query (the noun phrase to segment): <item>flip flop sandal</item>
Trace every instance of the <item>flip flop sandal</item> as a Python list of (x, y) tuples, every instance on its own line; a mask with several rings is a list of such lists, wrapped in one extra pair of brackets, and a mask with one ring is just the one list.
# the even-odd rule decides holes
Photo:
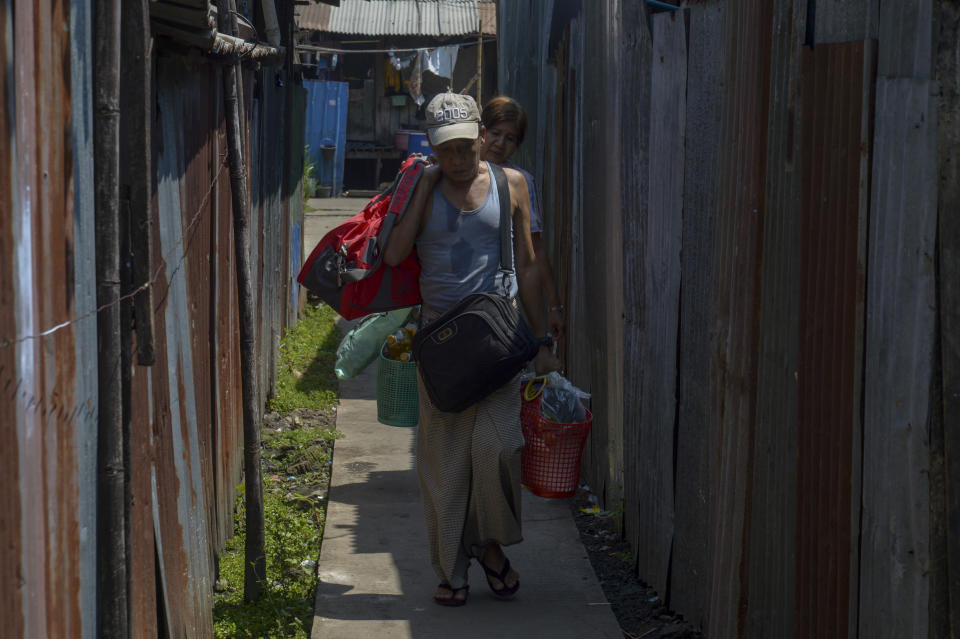
[[(433, 601), (439, 605), (450, 607), (459, 607), (465, 605), (469, 591), (469, 584), (460, 588), (455, 589), (445, 584), (439, 584), (437, 588), (443, 588), (449, 591), (452, 595), (448, 598), (443, 598), (435, 596), (434, 594)], [(461, 591), (465, 593), (462, 599), (456, 597)]]
[[(478, 560), (485, 573), (488, 585), (495, 596), (502, 599), (509, 599), (513, 597), (519, 588), (520, 584), (519, 580), (511, 587), (506, 587), (506, 578), (512, 568), (509, 560), (504, 556), (504, 564), (500, 572), (494, 570), (478, 559)], [(495, 587), (492, 578), (497, 579), (502, 586), (499, 588)]]

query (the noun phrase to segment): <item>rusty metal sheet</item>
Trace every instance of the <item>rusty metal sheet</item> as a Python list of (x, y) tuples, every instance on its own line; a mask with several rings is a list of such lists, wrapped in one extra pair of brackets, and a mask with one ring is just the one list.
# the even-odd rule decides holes
[(760, 296), (761, 237), (764, 215), (772, 21), (772, 5), (766, 0), (745, 0), (727, 5), (720, 150), (721, 160), (718, 182), (715, 267), (714, 356), (711, 366), (714, 389), (710, 449), (716, 451), (711, 472), (714, 488), (710, 498), (710, 543), (708, 553), (711, 558), (709, 606), (706, 634), (711, 637), (738, 636), (743, 633), (749, 592), (748, 573), (749, 526), (752, 496), (753, 440), (756, 407), (758, 331)]
[[(157, 600), (162, 594), (157, 562), (159, 542), (157, 538), (154, 513), (156, 508), (153, 480), (155, 473), (155, 436), (153, 382), (155, 363), (150, 368), (135, 364), (130, 366), (127, 392), (129, 396), (127, 421), (129, 425), (128, 450), (128, 478), (131, 496), (131, 505), (128, 513), (130, 532), (128, 549), (129, 573), (138, 577), (130, 583), (129, 600), (129, 624), (131, 636), (140, 639), (151, 639), (163, 631), (165, 624), (157, 622), (166, 616), (162, 601)], [(153, 220), (157, 214), (155, 151), (159, 129), (151, 125), (151, 139), (147, 141), (147, 148), (151, 154), (152, 183), (148, 191), (151, 195), (146, 214)], [(138, 353), (137, 343), (148, 333), (155, 352), (167, 337), (153, 330), (141, 331), (134, 320), (132, 353)], [(134, 254), (136, 259), (152, 258), (153, 262), (145, 265), (150, 278), (159, 273), (154, 263), (158, 262), (159, 238), (154, 231), (150, 236), (151, 245), (147, 255)], [(152, 291), (153, 304), (149, 309), (155, 330), (157, 308), (163, 297), (163, 290), (156, 281)]]
[(480, 32), (486, 35), (497, 35), (497, 18), (498, 2), (495, 0), (478, 0), (477, 4), (479, 25), (480, 25)]
[(276, 374), (274, 353), (278, 347), (284, 324), (283, 310), (286, 302), (284, 291), (286, 258), (284, 254), (289, 226), (282, 209), (283, 176), (282, 178), (283, 156), (287, 151), (288, 145), (282, 130), (277, 130), (277, 124), (283, 122), (284, 90), (271, 81), (271, 74), (260, 77), (260, 92), (252, 124), (253, 136), (258, 162), (253, 168), (251, 184), (258, 184), (257, 196), (253, 199), (253, 209), (257, 210), (255, 228), (259, 225), (260, 247), (260, 286), (261, 296), (259, 306), (262, 361), (261, 388), (266, 397), (273, 395)]
[(86, 638), (96, 634), (97, 614), (96, 490), (98, 414), (98, 356), (96, 302), (94, 171), (93, 163), (92, 8), (89, 2), (71, 2), (69, 27), (71, 87), (70, 119), (72, 128), (73, 170), (73, 313), (77, 320), (74, 326), (76, 343), (74, 393), (77, 416), (72, 422), (74, 443), (77, 453), (77, 468), (73, 483), (77, 492), (76, 516), (79, 528), (79, 550), (73, 560), (77, 563), (80, 575), (79, 599), (82, 618), (78, 631)]
[(22, 636), (68, 636), (90, 627), (91, 617), (81, 608), (81, 599), (82, 573), (93, 557), (81, 555), (84, 526), (90, 522), (79, 518), (92, 496), (74, 479), (81, 460), (75, 433), (86, 432), (90, 415), (79, 410), (75, 393), (77, 365), (73, 249), (72, 148), (70, 39), (68, 34), (69, 6), (40, 2), (0, 9), (4, 59), (2, 152), (7, 169), (0, 185), (2, 251), (9, 272), (0, 283), (0, 378), (2, 411), (8, 421), (10, 440), (3, 461), (2, 528), (10, 537), (3, 550), (4, 571), (10, 571), (3, 587), (5, 631)]
[(710, 314), (713, 302), (713, 256), (716, 219), (716, 182), (719, 163), (721, 88), (718, 82), (709, 82), (702, 79), (720, 77), (724, 58), (724, 2), (715, 2), (690, 7), (687, 68), (686, 130), (695, 134), (684, 136), (684, 201), (681, 260), (681, 287), (678, 368), (678, 418), (676, 432), (675, 524), (669, 605), (699, 627), (704, 627), (707, 606), (708, 542), (710, 452), (708, 448), (710, 422)]
[[(158, 178), (156, 222), (160, 236), (155, 246), (164, 274), (157, 286), (158, 361), (150, 376), (153, 422), (151, 497), (162, 596), (159, 603), (174, 634), (196, 632), (209, 622), (214, 554), (232, 533), (233, 506), (242, 466), (242, 398), (239, 359), (239, 337), (230, 182), (225, 160), (220, 71), (213, 65), (196, 62), (187, 78), (180, 73), (181, 59), (161, 57), (158, 63)], [(248, 72), (244, 77), (247, 166), (254, 204), (252, 208), (255, 290), (259, 292), (261, 347), (257, 376), (271, 384), (275, 368), (275, 345), (290, 315), (284, 290), (291, 252), (282, 244), (289, 235), (283, 159), (288, 147), (277, 130), (282, 124), (284, 92), (273, 86), (269, 73), (256, 78)], [(261, 93), (254, 98), (254, 82), (261, 83)]]
[(929, 636), (929, 442), (926, 428), (930, 413), (931, 362), (936, 303), (933, 260), (936, 222), (936, 109), (930, 80), (880, 77), (877, 82), (875, 139), (870, 214), (865, 368), (863, 462), (863, 504), (859, 636)]
[[(288, 242), (289, 250), (288, 292), (289, 296), (285, 325), (291, 326), (295, 324), (300, 306), (301, 300), (305, 298), (296, 279), (305, 257), (303, 243), (303, 226), (304, 214), (303, 201), (300, 197), (286, 198), (290, 209), (289, 217), (291, 226), (291, 235)], [(300, 85), (292, 90), (293, 103), (289, 110), (289, 115), (292, 119), (291, 126), (293, 139), (290, 148), (301, 149), (306, 145), (306, 133), (305, 126), (306, 118), (307, 90)], [(303, 154), (295, 153), (290, 159), (287, 193), (298, 194), (303, 193)]]
[(161, 312), (157, 317), (157, 362), (152, 375), (157, 436), (155, 455), (155, 524), (168, 623), (174, 635), (192, 636), (209, 628), (212, 616), (212, 552), (203, 478), (197, 405), (197, 390), (189, 315), (190, 301), (187, 282), (190, 277), (208, 277), (208, 271), (195, 275), (189, 272), (190, 262), (186, 259), (195, 225), (207, 205), (199, 205), (189, 188), (180, 181), (187, 173), (187, 163), (198, 150), (200, 141), (187, 138), (182, 124), (187, 117), (186, 98), (195, 93), (181, 83), (177, 61), (160, 60), (157, 76), (159, 123), (162, 145), (156, 164), (158, 173), (157, 199), (158, 213), (154, 223), (159, 235), (158, 255), (164, 262), (164, 281), (157, 296)]
[(806, 4), (780, 0), (774, 3), (774, 37), (771, 62), (771, 87), (761, 274), (761, 295), (756, 426), (754, 433), (753, 501), (750, 516), (749, 577), (750, 591), (746, 636), (789, 638), (794, 636), (796, 567), (797, 435), (797, 391), (798, 325), (800, 254), (798, 240), (800, 233), (801, 152), (800, 55)]
[[(97, 524), (96, 520), (97, 358), (93, 216), (91, 8), (88, 3), (40, 1), (0, 7), (0, 61), (8, 71), (0, 79), (0, 155), (9, 171), (0, 172), (0, 270), (0, 413), (9, 416), (11, 440), (0, 466), (0, 517), (5, 539), (0, 551), (0, 598), (5, 637), (94, 636), (97, 616)], [(238, 339), (229, 184), (220, 161), (222, 113), (218, 71), (207, 62), (176, 57), (157, 86), (160, 101), (157, 178), (163, 188), (154, 208), (156, 267), (162, 267), (157, 283), (158, 352), (163, 355), (156, 368), (131, 368), (129, 405), (132, 508), (131, 571), (138, 576), (131, 598), (131, 636), (150, 637), (165, 629), (178, 636), (202, 636), (210, 631), (213, 556), (229, 533), (242, 452)], [(274, 134), (283, 124), (266, 122), (262, 134), (269, 148), (249, 163), (271, 162), (272, 229), (282, 230), (264, 238), (265, 252), (275, 262), (262, 289), (277, 333), (294, 317), (287, 306), (290, 267), (288, 193), (283, 190), (287, 137)], [(261, 359), (272, 372), (274, 354), (269, 344)], [(154, 579), (160, 572), (159, 604)]]
[[(126, 513), (128, 528), (126, 555), (129, 574), (133, 575), (127, 591), (130, 635), (138, 639), (151, 639), (160, 633), (157, 609), (156, 540), (154, 535), (151, 475), (152, 463), (152, 417), (149, 398), (149, 367), (154, 361), (154, 310), (153, 288), (149, 288), (122, 302), (121, 317), (133, 318), (131, 323), (121, 323), (122, 367), (127, 458), (136, 462), (128, 465), (126, 475), (130, 501)], [(152, 73), (155, 61), (151, 51), (149, 20), (144, 3), (128, 3), (123, 10), (120, 77), (121, 145), (120, 182), (121, 186), (120, 219), (121, 257), (121, 262), (130, 266), (121, 270), (121, 293), (124, 298), (153, 276), (152, 211), (156, 201), (152, 196), (154, 172), (152, 166), (153, 119), (154, 107)]]
[[(16, 170), (14, 271), (18, 280), (14, 295), (15, 325), (14, 336), (21, 337), (40, 333), (35, 294), (36, 262), (34, 233), (40, 208), (37, 172), (40, 159), (35, 137), (39, 129), (36, 105), (38, 94), (34, 70), (37, 63), (33, 41), (36, 36), (36, 17), (32, 5), (14, 12), (13, 26), (15, 51), (13, 108), (16, 115), (15, 145), (16, 151), (14, 166)], [(16, 577), (25, 585), (22, 611), (25, 634), (47, 635), (45, 538), (42, 532), (44, 519), (42, 425), (30, 407), (41, 398), (41, 375), (37, 340), (29, 339), (15, 346), (17, 355), (16, 380), (18, 390), (16, 412), (18, 463), (20, 470), (15, 485), (20, 491), (21, 509), (18, 523), (22, 539)]]
[(186, 255), (184, 265), (189, 303), (189, 332), (195, 392), (197, 441), (200, 464), (200, 481), (204, 494), (205, 517), (209, 529), (213, 530), (215, 513), (213, 469), (215, 463), (212, 425), (216, 398), (214, 394), (213, 371), (217, 356), (211, 336), (214, 331), (212, 284), (216, 275), (216, 266), (211, 258), (215, 212), (211, 189), (212, 178), (220, 176), (221, 159), (216, 156), (212, 145), (218, 126), (220, 91), (219, 75), (213, 65), (205, 65), (183, 81), (182, 104), (183, 113), (192, 116), (183, 120), (184, 140), (195, 140), (196, 150), (185, 149), (185, 173), (179, 178), (183, 187), (181, 197)]
[[(69, 24), (69, 8), (66, 3), (38, 2), (34, 45), (39, 69), (58, 69), (53, 73), (37, 73), (37, 141), (42, 145), (37, 155), (38, 213), (37, 219), (36, 272), (37, 318), (42, 329), (70, 322), (76, 316), (69, 277), (73, 270), (72, 258), (74, 244), (69, 171), (58, 167), (72, 167), (70, 119), (71, 90), (69, 34), (59, 26)], [(75, 328), (72, 323), (39, 342), (42, 398), (38, 416), (43, 429), (43, 457), (38, 466), (45, 469), (41, 484), (45, 499), (32, 504), (32, 508), (44, 508), (47, 605), (47, 630), (52, 635), (71, 635), (82, 626), (79, 565), (69, 559), (80, 555), (81, 532), (76, 516), (78, 494), (72, 486), (78, 463), (73, 426), (63, 416), (60, 406), (74, 406), (76, 363)], [(65, 288), (67, 295), (57, 294)]]
[(133, 365), (130, 369), (129, 436), (129, 458), (132, 462), (128, 472), (132, 502), (128, 512), (130, 531), (128, 551), (130, 574), (136, 577), (131, 580), (129, 595), (131, 637), (135, 639), (152, 639), (161, 635), (157, 621), (162, 615), (158, 614), (157, 543), (154, 524), (154, 495), (152, 478), (154, 473), (154, 424), (152, 408), (151, 385), (152, 369)]
[(299, 29), (307, 31), (327, 31), (329, 27), (330, 15), (333, 8), (331, 5), (324, 3), (315, 3), (317, 4), (302, 5), (297, 7), (296, 23)]
[(797, 439), (796, 636), (855, 636), (857, 549), (859, 511), (861, 413), (866, 231), (869, 179), (864, 170), (870, 147), (874, 57), (872, 44), (858, 43), (823, 45), (803, 51), (802, 189), (800, 227), (799, 335)]
[[(250, 225), (251, 267), (255, 290), (262, 290), (266, 281), (265, 272), (272, 266), (269, 261), (270, 245), (264, 242), (264, 234), (269, 227), (264, 221), (269, 209), (265, 210), (261, 202), (270, 195), (262, 195), (261, 166), (251, 166), (248, 175), (248, 181), (251, 194), (251, 220)], [(260, 353), (268, 353), (272, 341), (269, 299), (260, 299), (254, 312), (256, 327), (256, 350)], [(250, 133), (249, 158), (258, 157), (263, 153), (264, 141), (260, 133), (263, 116), (264, 100), (254, 100), (248, 113), (252, 114), (249, 121)], [(267, 361), (261, 358), (257, 372), (259, 376), (258, 385), (262, 392), (271, 384)]]
[[(243, 431), (241, 368), (240, 355), (240, 333), (233, 233), (233, 219), (228, 169), (222, 165), (218, 170), (221, 177), (213, 193), (216, 202), (217, 226), (215, 252), (210, 256), (216, 265), (217, 273), (215, 293), (217, 310), (214, 338), (217, 348), (217, 361), (214, 386), (219, 403), (215, 424), (216, 495), (217, 503), (216, 537), (218, 549), (232, 535), (235, 488), (241, 481), (243, 457), (242, 453)], [(227, 152), (225, 129), (221, 126), (215, 139), (218, 158)]]
[[(18, 194), (15, 185), (14, 171), (0, 171), (0, 390), (0, 414), (16, 418), (12, 424), (8, 421), (4, 433), (10, 434), (12, 428), (15, 437), (9, 439), (0, 469), (0, 527), (4, 535), (4, 543), (0, 544), (0, 618), (4, 618), (4, 628), (14, 637), (22, 637), (24, 629), (23, 599), (24, 591), (19, 585), (22, 543), (21, 519), (22, 515), (22, 504), (19, 486), (20, 464), (19, 454), (9, 453), (17, 450), (21, 431), (18, 412), (18, 380), (17, 347), (12, 343), (17, 337), (15, 264), (15, 230), (18, 226)], [(12, 104), (16, 88), (14, 74), (4, 73), (0, 75), (0, 165), (16, 167), (17, 139), (16, 123), (8, 107)], [(9, 54), (14, 51), (12, 32), (13, 13), (11, 3), (5, 3), (0, 9), (0, 63), (3, 69), (12, 69), (15, 60)]]
[[(217, 177), (217, 182), (211, 191), (212, 225), (210, 250), (213, 316), (210, 338), (214, 356), (211, 387), (215, 400), (211, 426), (212, 433), (215, 516), (211, 523), (212, 544), (219, 550), (233, 533), (233, 514), (235, 488), (241, 480), (242, 460), (242, 404), (238, 306), (234, 251), (231, 195), (228, 168), (226, 164), (227, 143), (222, 104), (218, 103), (213, 108), (215, 125), (210, 142), (211, 158), (216, 158), (217, 165), (210, 165), (211, 179)], [(219, 86), (221, 79), (218, 71), (214, 82)]]

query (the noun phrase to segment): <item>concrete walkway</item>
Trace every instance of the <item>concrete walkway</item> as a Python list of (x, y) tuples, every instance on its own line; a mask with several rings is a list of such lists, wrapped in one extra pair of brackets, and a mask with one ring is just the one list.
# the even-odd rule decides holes
[[(413, 454), (415, 428), (391, 427), (378, 423), (375, 398), (376, 362), (355, 379), (342, 382), (337, 427), (344, 435), (335, 445), (326, 526), (318, 568), (320, 576), (312, 635), (313, 639), (423, 639), (432, 638), (615, 639), (623, 636), (588, 561), (566, 501), (540, 499), (524, 490), (523, 515), (525, 542), (505, 549), (521, 579), (521, 589), (513, 601), (497, 601), (489, 591), (481, 568), (475, 563), (470, 572), (471, 590), (467, 605), (456, 609), (437, 606), (430, 597), (438, 581), (430, 566)], [(313, 237), (310, 226), (331, 221), (336, 207), (353, 201), (355, 208), (340, 212), (342, 220), (361, 208), (364, 200), (310, 200), (321, 212), (307, 217), (305, 237)], [(316, 241), (304, 245), (308, 254)]]

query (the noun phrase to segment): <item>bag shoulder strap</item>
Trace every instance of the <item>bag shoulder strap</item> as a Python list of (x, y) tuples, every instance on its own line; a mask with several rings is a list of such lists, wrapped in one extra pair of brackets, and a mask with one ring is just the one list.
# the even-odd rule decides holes
[(368, 244), (368, 253), (365, 257), (366, 262), (373, 265), (372, 270), (379, 268), (382, 260), (382, 254), (395, 223), (403, 216), (412, 198), (413, 192), (426, 167), (426, 161), (418, 158), (411, 161), (406, 161), (398, 173), (392, 185), (368, 204), (368, 208), (386, 198), (390, 198), (382, 224), (375, 241)]
[(510, 207), (510, 192), (505, 172), (500, 166), (490, 162), (488, 164), (497, 187), (499, 199), (500, 213), (500, 269), (512, 272), (515, 271), (512, 235), (512, 219)]

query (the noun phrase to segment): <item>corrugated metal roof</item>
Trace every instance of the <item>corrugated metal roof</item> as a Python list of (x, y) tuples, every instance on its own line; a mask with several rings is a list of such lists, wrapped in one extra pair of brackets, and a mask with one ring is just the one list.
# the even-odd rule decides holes
[(484, 33), (496, 33), (495, 3), (475, 0), (342, 0), (340, 7), (318, 5), (302, 6), (299, 10), (298, 25), (301, 29), (340, 34), (383, 36), (407, 36), (411, 35), (448, 36), (475, 34), (482, 18)]

